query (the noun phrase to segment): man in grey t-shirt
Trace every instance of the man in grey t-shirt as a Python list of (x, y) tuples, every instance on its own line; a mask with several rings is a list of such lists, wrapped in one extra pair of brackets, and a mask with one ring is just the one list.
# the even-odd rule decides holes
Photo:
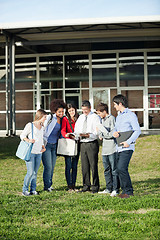
[(101, 117), (103, 123), (98, 125), (97, 128), (99, 134), (99, 138), (103, 140), (102, 149), (102, 154), (104, 170), (104, 174), (106, 183), (106, 189), (103, 191), (98, 193), (110, 193), (110, 196), (114, 197), (114, 196), (118, 195), (119, 191), (119, 182), (117, 174), (117, 170), (116, 149), (116, 144), (114, 139), (112, 135), (113, 134), (112, 132), (114, 128), (115, 124), (115, 118), (111, 115), (108, 114), (108, 105), (103, 103), (99, 103), (96, 109), (97, 114)]

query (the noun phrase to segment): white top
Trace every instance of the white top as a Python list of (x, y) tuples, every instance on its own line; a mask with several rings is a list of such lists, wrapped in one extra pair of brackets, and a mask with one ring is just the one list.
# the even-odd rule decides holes
[[(31, 153), (36, 154), (40, 154), (42, 149), (42, 145), (44, 145), (43, 140), (43, 125), (42, 128), (40, 130), (34, 126), (34, 123), (33, 125), (33, 139), (35, 140), (35, 144), (34, 142), (33, 147)], [(27, 123), (25, 127), (20, 136), (20, 137), (22, 141), (25, 137), (26, 138), (32, 139), (32, 132), (31, 123), (29, 123), (31, 122)]]
[[(85, 132), (90, 134), (90, 137), (85, 139), (81, 139), (81, 142), (90, 142), (96, 140), (98, 138), (98, 134), (96, 130), (96, 128), (100, 123), (100, 119), (98, 115), (92, 112), (90, 112), (87, 116), (87, 131)], [(76, 122), (74, 131), (76, 135), (77, 134), (83, 133), (83, 125), (85, 120), (85, 116), (87, 115), (81, 114), (83, 115), (80, 115)]]

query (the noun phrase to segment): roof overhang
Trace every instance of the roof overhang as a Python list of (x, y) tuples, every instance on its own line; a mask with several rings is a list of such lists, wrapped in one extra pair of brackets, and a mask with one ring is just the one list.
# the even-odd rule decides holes
[(6, 41), (6, 36), (10, 37), (14, 37), (15, 42), (19, 42), (21, 46), (37, 45), (58, 44), (81, 43), (101, 42), (130, 41), (139, 41), (160, 40), (160, 15), (156, 16), (130, 17), (102, 18), (88, 19), (59, 20), (55, 21), (32, 22), (12, 23), (8, 23), (0, 24), (1, 35), (0, 36), (0, 44), (4, 46)]

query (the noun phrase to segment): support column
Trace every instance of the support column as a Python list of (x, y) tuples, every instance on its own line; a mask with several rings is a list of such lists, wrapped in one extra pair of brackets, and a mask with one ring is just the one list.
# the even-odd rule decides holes
[(89, 57), (89, 100), (91, 104), (92, 108), (93, 111), (94, 102), (93, 95), (92, 85), (93, 87), (92, 78), (92, 55), (90, 52)]
[(5, 52), (5, 62), (6, 68), (5, 66), (6, 72), (5, 76), (6, 74), (6, 132), (7, 130), (6, 136), (10, 135), (9, 134), (9, 89), (8, 74), (9, 71), (8, 66), (8, 49), (9, 51), (8, 42), (8, 37), (6, 37), (6, 41)]
[(10, 95), (10, 107), (9, 105), (10, 111), (10, 116), (9, 127), (10, 133), (9, 131), (9, 136), (14, 136), (16, 134), (15, 117), (15, 44), (14, 39), (15, 38), (11, 37), (9, 47), (10, 47), (9, 52), (9, 70), (9, 77)]
[(37, 110), (40, 109), (41, 103), (41, 98), (40, 95), (41, 97), (40, 90), (40, 71), (39, 62), (39, 58), (37, 55), (36, 60), (36, 74), (37, 88)]

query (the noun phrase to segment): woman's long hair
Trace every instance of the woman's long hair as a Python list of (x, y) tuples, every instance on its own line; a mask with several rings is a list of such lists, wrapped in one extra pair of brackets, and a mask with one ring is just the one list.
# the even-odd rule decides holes
[(43, 109), (38, 109), (40, 110), (37, 110), (34, 120), (34, 121), (38, 121), (45, 115), (47, 115), (47, 111), (46, 113)]
[(76, 122), (79, 116), (78, 111), (77, 113), (77, 109), (75, 105), (69, 103), (68, 105), (67, 103), (66, 111), (66, 115), (71, 123), (71, 117), (68, 111), (69, 109), (74, 108), (75, 109), (75, 113), (74, 120)]

